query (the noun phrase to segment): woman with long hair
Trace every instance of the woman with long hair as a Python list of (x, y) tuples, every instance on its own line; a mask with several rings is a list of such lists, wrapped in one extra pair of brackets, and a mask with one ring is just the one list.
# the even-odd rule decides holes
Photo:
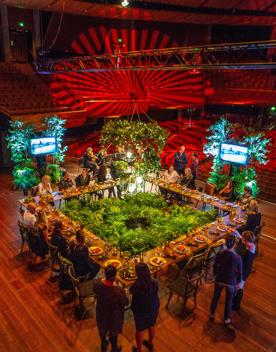
[[(133, 312), (135, 321), (136, 329), (136, 341), (137, 347), (133, 347), (133, 352), (140, 352), (142, 349), (142, 345), (146, 346), (149, 350), (153, 350), (153, 341), (155, 334), (155, 325), (157, 318), (159, 312), (160, 302), (158, 294), (158, 282), (156, 279), (152, 279), (150, 275), (150, 271), (148, 267), (145, 263), (137, 263), (135, 267), (136, 274), (137, 278), (134, 284), (130, 288), (130, 294), (132, 295), (132, 299), (131, 308)], [(149, 339), (147, 340), (143, 340), (144, 330), (147, 330)]]
[(242, 260), (242, 279), (238, 286), (238, 288), (234, 297), (232, 309), (238, 311), (240, 310), (240, 307), (243, 296), (243, 291), (245, 283), (249, 276), (252, 271), (253, 264), (256, 254), (255, 235), (250, 231), (244, 231), (242, 234), (242, 238), (235, 251), (241, 256)]

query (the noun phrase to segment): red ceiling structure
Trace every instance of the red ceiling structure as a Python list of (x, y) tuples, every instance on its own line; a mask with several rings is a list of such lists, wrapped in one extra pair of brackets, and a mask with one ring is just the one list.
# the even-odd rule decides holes
[[(203, 106), (205, 102), (205, 86), (203, 74), (196, 70), (179, 72), (171, 71), (159, 71), (151, 72), (122, 70), (124, 71), (98, 72), (65, 72), (51, 76), (51, 87), (53, 96), (58, 105), (69, 106), (73, 109), (85, 109), (92, 117), (129, 115), (134, 112), (145, 113), (151, 108), (162, 109), (197, 106)], [(70, 46), (78, 55), (87, 52), (92, 55), (104, 51), (111, 54), (119, 50), (123, 51), (162, 48), (176, 46), (176, 42), (167, 35), (157, 30), (116, 28), (106, 28), (102, 26), (90, 27), (85, 33), (79, 34), (78, 39), (73, 40)]]

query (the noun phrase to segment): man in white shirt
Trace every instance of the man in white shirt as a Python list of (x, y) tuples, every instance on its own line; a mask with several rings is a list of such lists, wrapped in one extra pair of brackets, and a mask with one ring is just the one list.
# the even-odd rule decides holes
[(23, 215), (23, 224), (28, 227), (32, 228), (34, 227), (37, 220), (35, 213), (36, 209), (36, 205), (33, 203), (29, 203), (27, 206), (27, 211), (26, 209)]

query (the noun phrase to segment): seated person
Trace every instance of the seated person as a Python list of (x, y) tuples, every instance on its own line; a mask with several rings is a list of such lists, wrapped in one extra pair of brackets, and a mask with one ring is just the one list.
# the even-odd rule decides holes
[(190, 168), (186, 167), (184, 171), (184, 176), (182, 182), (185, 186), (189, 188), (193, 188), (194, 190), (195, 186), (195, 182)]
[(91, 176), (88, 173), (87, 169), (83, 169), (81, 174), (77, 176), (75, 180), (76, 184), (77, 187), (81, 187), (88, 186), (91, 180)]
[(27, 205), (27, 209), (24, 211), (23, 218), (23, 223), (26, 227), (33, 228), (34, 228), (35, 225), (37, 221), (37, 218), (35, 214), (36, 212), (36, 206), (34, 203), (30, 203)]
[(233, 199), (233, 189), (231, 180), (229, 180), (226, 185), (219, 193), (219, 194), (223, 199), (228, 200), (229, 200), (229, 201)]
[(251, 200), (253, 200), (252, 191), (252, 189), (250, 187), (246, 186), (244, 188), (244, 193), (242, 199), (240, 200), (240, 204), (242, 209), (247, 212), (249, 208)]
[(93, 149), (90, 147), (88, 147), (83, 157), (83, 164), (84, 168), (89, 169), (89, 171), (94, 173), (96, 172), (98, 167), (97, 162), (97, 158), (94, 154)]
[(101, 148), (97, 155), (97, 163), (99, 166), (104, 163), (105, 165), (106, 161), (105, 161), (107, 154), (107, 152), (105, 148)]
[(165, 171), (163, 177), (164, 181), (167, 183), (177, 183), (180, 178), (179, 174), (175, 171), (174, 167), (171, 165), (168, 170)]
[(65, 190), (71, 188), (73, 186), (73, 182), (71, 178), (70, 177), (68, 172), (66, 172), (64, 173), (62, 178), (58, 184), (58, 186), (59, 190)]
[(100, 270), (100, 266), (96, 263), (95, 263), (90, 259), (89, 254), (88, 248), (85, 244), (85, 237), (82, 231), (80, 229), (76, 234), (76, 243), (71, 247), (70, 256), (70, 260), (72, 261), (76, 275), (79, 276), (87, 276), (90, 278), (94, 278)]
[(69, 247), (68, 243), (66, 239), (63, 235), (61, 231), (62, 231), (62, 226), (63, 226), (61, 222), (56, 222), (54, 228), (53, 233), (52, 231), (51, 239), (50, 243), (55, 246), (58, 247), (58, 251), (64, 258), (68, 257), (69, 253)]
[(48, 247), (46, 239), (47, 238), (48, 230), (48, 221), (46, 216), (44, 212), (40, 211), (37, 215), (37, 220), (32, 231), (29, 234), (29, 245), (33, 253), (38, 256), (44, 261), (46, 258), (47, 253), (48, 255)]
[(257, 226), (260, 226), (261, 222), (261, 213), (258, 212), (258, 204), (256, 200), (254, 199), (253, 198), (250, 202), (248, 210), (248, 214), (247, 219), (245, 225), (240, 228), (239, 231), (241, 233), (244, 231), (251, 231), (254, 233)]
[(197, 179), (199, 163), (198, 154), (196, 153), (192, 153), (191, 158), (190, 166), (194, 181)]
[(51, 184), (50, 183), (51, 179), (49, 175), (44, 175), (41, 180), (41, 181), (38, 185), (38, 195), (42, 195), (51, 194), (52, 192)]
[(101, 164), (98, 170), (97, 177), (98, 183), (102, 183), (106, 181), (107, 171), (107, 169), (105, 163), (101, 163)]

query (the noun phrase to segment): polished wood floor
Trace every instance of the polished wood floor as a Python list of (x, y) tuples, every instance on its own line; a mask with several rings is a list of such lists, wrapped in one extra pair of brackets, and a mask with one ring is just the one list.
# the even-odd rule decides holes
[[(27, 255), (19, 255), (20, 247), (20, 240), (17, 227), (17, 219), (19, 218), (17, 201), (22, 195), (18, 192), (13, 191), (11, 177), (2, 173), (0, 177), (0, 337), (0, 351), (11, 352), (24, 351), (43, 352), (65, 352), (69, 351), (84, 352), (100, 352), (99, 341), (95, 320), (94, 308), (90, 318), (83, 321), (77, 321), (74, 317), (71, 305), (60, 305), (57, 284), (49, 282), (49, 268), (41, 271), (29, 271)], [(261, 242), (260, 247), (261, 256), (255, 261), (255, 269), (246, 285), (242, 310), (239, 314), (233, 313), (233, 322), (235, 326), (235, 331), (229, 331), (222, 326), (222, 303), (219, 307), (216, 322), (211, 324), (208, 320), (208, 311), (213, 288), (212, 283), (204, 284), (200, 289), (197, 301), (199, 306), (187, 317), (183, 317), (181, 301), (173, 300), (169, 311), (164, 308), (167, 297), (164, 281), (161, 285), (162, 306), (157, 327), (157, 334), (155, 343), (157, 352), (179, 352), (186, 351), (203, 352), (215, 351), (232, 352), (276, 351), (276, 270), (275, 266), (276, 248), (276, 241), (270, 237), (276, 237), (276, 205), (262, 204), (261, 208), (265, 215), (266, 227), (264, 231), (269, 237), (264, 237)], [(127, 312), (123, 335), (119, 338), (125, 352), (130, 352), (134, 340), (134, 323), (130, 312)]]

